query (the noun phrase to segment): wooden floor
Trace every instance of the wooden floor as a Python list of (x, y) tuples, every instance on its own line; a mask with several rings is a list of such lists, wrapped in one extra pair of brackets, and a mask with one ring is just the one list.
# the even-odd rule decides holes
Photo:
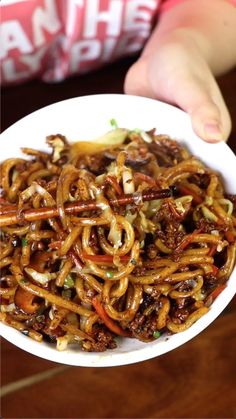
[[(3, 339), (1, 346), (1, 369), (2, 387), (1, 414), (3, 418), (125, 418), (236, 418), (236, 298), (231, 303), (213, 324), (198, 336), (183, 346), (169, 353), (149, 361), (128, 366), (102, 369), (67, 367), (35, 357), (17, 348)], [(72, 79), (57, 85), (45, 85), (38, 82), (32, 82), (25, 85), (6, 89), (2, 93), (2, 130), (23, 116), (45, 105), (71, 97), (97, 93), (121, 93), (125, 74), (132, 61), (129, 59), (89, 75)], [(218, 80), (233, 118), (233, 130), (229, 142), (230, 147), (236, 152), (236, 73), (232, 72)]]

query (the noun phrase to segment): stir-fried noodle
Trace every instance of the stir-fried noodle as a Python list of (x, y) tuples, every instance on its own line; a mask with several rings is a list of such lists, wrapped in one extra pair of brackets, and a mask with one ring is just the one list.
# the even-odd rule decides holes
[(97, 143), (77, 143), (71, 146), (62, 135), (49, 136), (46, 141), (53, 151), (49, 153), (27, 148), (22, 149), (28, 158), (11, 158), (4, 161), (1, 166), (0, 224), (1, 228), (1, 281), (0, 288), (1, 304), (0, 321), (39, 341), (45, 340), (56, 343), (59, 350), (65, 349), (68, 344), (78, 342), (84, 351), (100, 351), (115, 348), (117, 335), (149, 342), (164, 334), (184, 331), (206, 313), (214, 300), (225, 287), (235, 263), (236, 213), (236, 197), (226, 194), (219, 175), (207, 167), (178, 143), (163, 135), (156, 135), (154, 130), (148, 133), (136, 130), (116, 129), (99, 139)]

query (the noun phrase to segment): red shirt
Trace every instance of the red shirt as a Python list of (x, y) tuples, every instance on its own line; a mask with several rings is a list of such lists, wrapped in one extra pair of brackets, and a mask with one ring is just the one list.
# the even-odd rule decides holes
[(70, 75), (82, 73), (99, 67), (120, 57), (134, 53), (140, 50), (149, 36), (158, 13), (182, 0), (170, 0), (166, 1), (160, 0), (1, 0), (1, 40), (0, 47), (1, 69), (2, 84), (8, 84), (25, 81), (32, 78), (39, 77), (45, 81), (59, 81)]

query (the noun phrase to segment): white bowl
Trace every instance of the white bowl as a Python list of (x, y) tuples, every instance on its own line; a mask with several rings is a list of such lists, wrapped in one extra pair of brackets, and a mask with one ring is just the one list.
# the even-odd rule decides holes
[[(150, 99), (133, 96), (110, 94), (88, 96), (70, 99), (43, 108), (25, 117), (3, 132), (0, 139), (1, 149), (1, 160), (11, 157), (21, 156), (20, 147), (31, 147), (46, 150), (45, 137), (50, 134), (62, 133), (71, 141), (86, 140), (93, 139), (103, 134), (110, 129), (109, 119), (115, 118), (119, 126), (132, 129), (139, 128), (146, 130), (156, 128), (158, 133), (164, 133), (186, 145), (192, 153), (201, 159), (205, 164), (221, 173), (224, 180), (226, 190), (231, 193), (236, 193), (236, 157), (227, 145), (223, 143), (215, 144), (207, 144), (196, 136), (191, 127), (189, 116), (181, 110), (167, 104)], [(167, 337), (162, 337), (151, 343), (143, 343), (134, 339), (119, 339), (116, 350), (108, 350), (103, 353), (87, 353), (78, 349), (70, 348), (62, 352), (57, 351), (54, 345), (43, 342), (39, 344), (12, 328), (0, 323), (0, 332), (3, 337), (20, 348), (37, 356), (60, 363), (79, 366), (99, 367), (125, 365), (153, 358), (172, 350), (180, 346), (196, 336), (215, 320), (217, 316), (221, 313), (236, 293), (236, 269), (234, 269), (225, 289), (213, 303), (208, 313), (205, 315), (186, 331)]]

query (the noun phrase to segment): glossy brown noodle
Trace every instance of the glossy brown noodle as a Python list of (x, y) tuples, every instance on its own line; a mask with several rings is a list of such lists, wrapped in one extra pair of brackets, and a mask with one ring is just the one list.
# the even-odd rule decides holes
[(208, 168), (178, 143), (164, 135), (117, 129), (104, 136), (97, 144), (85, 143), (70, 146), (65, 137), (58, 135), (48, 137), (47, 142), (53, 151), (48, 153), (26, 148), (22, 150), (29, 159), (11, 158), (1, 164), (1, 182), (2, 192), (0, 200), (1, 252), (1, 283), (0, 287), (1, 305), (0, 320), (38, 341), (47, 340), (56, 343), (59, 350), (65, 349), (68, 344), (78, 342), (84, 351), (102, 351), (116, 347), (116, 336), (139, 339), (148, 343), (164, 334), (180, 332), (188, 328), (209, 310), (210, 305), (224, 288), (235, 264), (236, 212), (236, 197), (225, 193), (220, 176)]

